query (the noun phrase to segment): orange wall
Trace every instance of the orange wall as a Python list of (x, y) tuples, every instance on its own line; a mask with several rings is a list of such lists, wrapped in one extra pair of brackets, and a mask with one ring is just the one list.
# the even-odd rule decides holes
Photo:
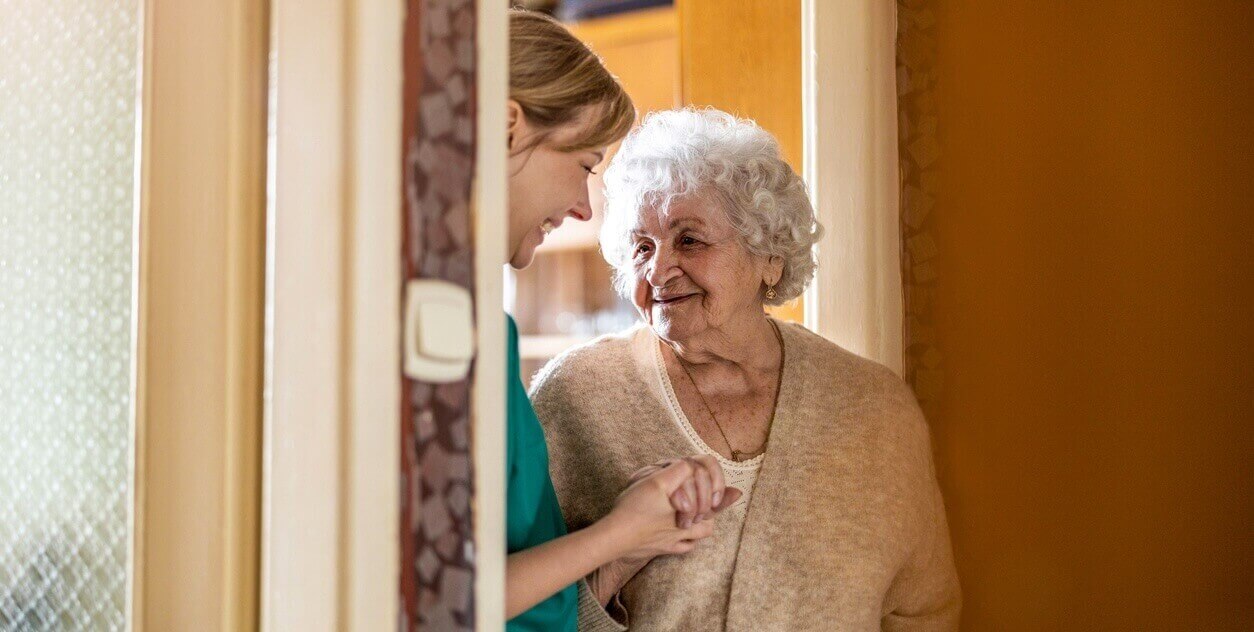
[(964, 630), (1236, 630), (1254, 627), (1254, 535), (1249, 456), (1254, 445), (1254, 293), (1251, 282), (1254, 212), (1251, 85), (1254, 75), (1254, 2), (1209, 0), (1202, 2), (934, 2), (941, 172), (933, 226), (940, 250), (934, 306), (945, 381), (932, 420), (965, 597)]

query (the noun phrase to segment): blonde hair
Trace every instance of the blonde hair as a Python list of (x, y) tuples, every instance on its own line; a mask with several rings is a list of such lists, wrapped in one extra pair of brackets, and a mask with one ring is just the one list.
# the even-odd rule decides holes
[(542, 142), (549, 132), (577, 120), (587, 107), (595, 107), (592, 120), (578, 137), (556, 150), (573, 151), (607, 146), (625, 137), (635, 120), (635, 106), (620, 84), (593, 52), (557, 21), (547, 15), (515, 8), (509, 11), (510, 33), (510, 98), (518, 103), (529, 123), (544, 131), (536, 142)]

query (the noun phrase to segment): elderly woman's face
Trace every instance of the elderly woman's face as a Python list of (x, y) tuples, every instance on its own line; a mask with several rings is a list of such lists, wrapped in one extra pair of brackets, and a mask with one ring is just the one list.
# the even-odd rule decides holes
[(761, 290), (769, 259), (749, 253), (742, 245), (735, 230), (720, 207), (706, 196), (696, 195), (674, 200), (664, 212), (655, 208), (642, 208), (633, 235), (630, 266), (634, 279), (633, 303), (654, 330), (662, 339), (679, 341), (716, 329), (736, 318), (762, 310)]

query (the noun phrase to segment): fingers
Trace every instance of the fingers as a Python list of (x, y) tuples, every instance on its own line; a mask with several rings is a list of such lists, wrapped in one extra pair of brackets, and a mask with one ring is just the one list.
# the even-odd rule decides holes
[(676, 514), (676, 527), (682, 530), (685, 530), (691, 527), (695, 522), (696, 514), (692, 512), (680, 512)]
[(695, 518), (695, 514), (693, 510), (693, 503), (681, 487), (671, 495), (671, 506), (676, 512), (676, 518), (675, 523), (677, 528), (684, 529), (690, 527)]
[(682, 488), (672, 493), (670, 497), (672, 508), (677, 512), (683, 512), (690, 511), (691, 507), (690, 501), (684, 493)]
[(723, 469), (713, 455), (704, 454), (678, 459), (665, 459), (636, 471), (631, 478), (629, 486), (650, 478), (657, 487), (667, 495), (671, 508), (676, 512), (675, 523), (678, 528), (687, 529), (708, 519), (718, 512), (734, 503), (741, 495), (739, 491), (727, 487)]
[[(680, 460), (674, 462), (648, 477), (655, 482), (668, 498), (674, 491), (691, 482), (692, 466), (686, 461)], [(695, 493), (688, 493), (689, 500), (694, 497)]]
[(687, 504), (685, 510), (678, 515), (676, 524), (682, 529), (687, 529), (693, 524), (699, 514), (698, 509), (698, 496), (696, 486), (691, 474), (682, 484), (679, 490), (682, 493)]
[(714, 521), (706, 521), (694, 525), (684, 531), (681, 537), (685, 540), (701, 540), (712, 536), (714, 532)]
[(650, 465), (641, 468), (632, 474), (629, 480), (629, 484), (642, 480), (681, 459), (662, 459)]
[(626, 486), (629, 487), (642, 480), (646, 479), (650, 476), (661, 470), (654, 466), (649, 466), (636, 471), (629, 479)]
[(691, 474), (682, 484), (680, 488), (691, 505), (687, 511), (694, 517), (698, 514), (699, 502), (696, 485)]
[(699, 522), (710, 515), (712, 510), (712, 483), (710, 474), (705, 467), (695, 467), (692, 479), (695, 487), (696, 509), (696, 521)]
[(714, 524), (711, 520), (703, 523), (696, 524), (684, 530), (679, 536), (680, 539), (666, 549), (669, 554), (685, 554), (695, 549), (699, 541), (712, 536), (714, 532)]
[(716, 506), (720, 504), (726, 485), (724, 473), (716, 458), (710, 455), (698, 455), (690, 458), (695, 461), (694, 466), (705, 471), (710, 476), (711, 484), (711, 505)]
[(743, 493), (740, 489), (733, 487), (726, 487), (722, 500), (714, 509), (715, 513), (721, 512), (739, 500)]

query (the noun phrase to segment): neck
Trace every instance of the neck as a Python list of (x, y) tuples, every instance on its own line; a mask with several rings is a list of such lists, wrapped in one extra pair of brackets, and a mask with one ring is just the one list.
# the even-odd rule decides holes
[(757, 310), (717, 328), (714, 328), (685, 340), (665, 341), (680, 361), (694, 367), (712, 368), (721, 365), (733, 365), (742, 369), (773, 370), (778, 367), (782, 351), (777, 341), (774, 326), (764, 312)]

